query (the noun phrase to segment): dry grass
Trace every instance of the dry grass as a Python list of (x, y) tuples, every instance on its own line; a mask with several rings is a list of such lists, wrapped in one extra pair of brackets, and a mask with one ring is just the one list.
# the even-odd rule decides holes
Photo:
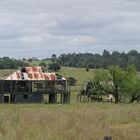
[[(76, 77), (78, 81), (77, 86), (73, 87), (74, 92), (72, 92), (71, 103), (70, 105), (66, 105), (30, 104), (23, 105), (25, 104), (12, 105), (0, 104), (0, 140), (103, 140), (104, 136), (108, 135), (113, 137), (113, 140), (140, 140), (140, 104), (119, 104), (117, 105), (109, 103), (76, 103), (76, 99), (75, 97), (83, 82), (87, 79), (92, 79), (93, 69), (86, 73), (85, 69), (67, 68), (62, 68), (61, 74), (68, 76)], [(9, 73), (10, 70), (6, 70), (4, 71), (0, 71), (1, 76), (3, 74)]]
[(139, 140), (140, 136), (140, 108), (139, 104), (134, 104), (126, 105), (122, 104), (118, 105), (106, 103), (86, 103), (84, 104), (57, 105), (40, 105), (42, 104), (34, 105), (35, 104), (29, 105), (0, 105), (0, 139), (5, 140), (47, 140), (103, 140), (103, 137), (110, 134), (113, 138), (113, 140)]

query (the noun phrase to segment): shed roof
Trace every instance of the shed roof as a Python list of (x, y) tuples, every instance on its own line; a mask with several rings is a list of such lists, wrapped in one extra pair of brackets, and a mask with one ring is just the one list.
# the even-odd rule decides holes
[[(44, 73), (43, 74), (42, 69), (41, 67), (37, 67), (33, 66), (34, 67), (26, 67), (22, 69), (20, 70), (22, 71), (18, 71), (8, 74), (10, 75), (7, 75), (0, 79), (3, 80), (57, 80), (57, 75), (54, 73)], [(62, 80), (66, 80), (66, 78), (62, 77)], [(60, 77), (59, 78), (60, 80)]]

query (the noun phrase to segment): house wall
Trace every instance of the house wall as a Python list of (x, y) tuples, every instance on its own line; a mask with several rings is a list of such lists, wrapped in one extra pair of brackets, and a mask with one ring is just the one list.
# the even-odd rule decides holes
[(2, 94), (0, 94), (0, 103), (3, 103), (4, 101), (4, 95)]
[(43, 98), (42, 94), (17, 94), (15, 95), (15, 99), (14, 103), (42, 103), (42, 98)]
[[(0, 103), (37, 103), (43, 103), (44, 101), (44, 97), (43, 99), (44, 94), (47, 95), (48, 95), (47, 103), (59, 103), (57, 102), (64, 103), (69, 103), (70, 97), (70, 95), (67, 89), (67, 84), (66, 86), (67, 81), (14, 81), (8, 80), (6, 81), (0, 81)], [(57, 99), (58, 95), (60, 97)]]

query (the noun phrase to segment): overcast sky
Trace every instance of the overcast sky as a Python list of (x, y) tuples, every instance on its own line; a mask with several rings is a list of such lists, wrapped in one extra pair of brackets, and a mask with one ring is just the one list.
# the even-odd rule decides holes
[(100, 53), (105, 49), (111, 51), (115, 50), (128, 52), (129, 50), (134, 49), (140, 51), (140, 0), (0, 0), (0, 57), (7, 56), (17, 58), (30, 57), (34, 56), (40, 58), (45, 58), (49, 57), (54, 53), (58, 55), (65, 53), (79, 52)]

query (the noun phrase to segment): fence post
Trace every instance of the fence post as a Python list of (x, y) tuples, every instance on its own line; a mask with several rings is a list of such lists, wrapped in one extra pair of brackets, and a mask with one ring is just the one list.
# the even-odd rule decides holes
[(106, 136), (105, 135), (104, 140), (112, 140), (112, 137), (110, 136)]

